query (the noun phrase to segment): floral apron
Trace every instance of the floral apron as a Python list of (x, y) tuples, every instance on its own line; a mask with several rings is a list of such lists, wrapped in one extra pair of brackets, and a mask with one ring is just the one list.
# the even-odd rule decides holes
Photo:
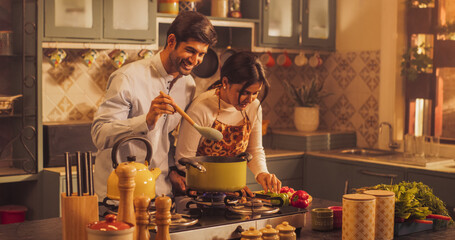
[(198, 156), (225, 156), (232, 157), (244, 152), (245, 152), (249, 142), (249, 138), (251, 131), (251, 124), (246, 114), (243, 111), (244, 120), (242, 125), (235, 126), (226, 124), (221, 122), (217, 119), (220, 113), (220, 105), (219, 88), (216, 92), (219, 101), (218, 112), (212, 127), (222, 133), (223, 137), (220, 141), (215, 141), (209, 140), (203, 137), (200, 142), (196, 154)]

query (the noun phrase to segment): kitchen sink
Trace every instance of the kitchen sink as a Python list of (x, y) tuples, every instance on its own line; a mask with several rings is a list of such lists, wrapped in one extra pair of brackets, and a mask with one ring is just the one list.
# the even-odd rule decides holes
[(352, 149), (348, 149), (336, 150), (335, 153), (346, 155), (352, 155), (357, 156), (370, 157), (385, 156), (397, 154), (397, 152), (378, 149), (360, 148), (350, 148)]

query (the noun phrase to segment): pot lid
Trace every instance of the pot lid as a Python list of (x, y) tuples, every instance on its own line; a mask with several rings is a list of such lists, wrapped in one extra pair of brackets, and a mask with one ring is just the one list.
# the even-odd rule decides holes
[(129, 229), (133, 226), (132, 225), (124, 222), (117, 221), (117, 216), (113, 214), (109, 214), (104, 218), (107, 220), (103, 221), (90, 223), (88, 226), (89, 229), (97, 230), (102, 231), (115, 231)]
[(218, 70), (219, 62), (217, 53), (211, 48), (208, 48), (207, 52), (201, 64), (200, 64), (193, 69), (193, 73), (198, 77), (203, 78), (208, 78), (214, 75)]

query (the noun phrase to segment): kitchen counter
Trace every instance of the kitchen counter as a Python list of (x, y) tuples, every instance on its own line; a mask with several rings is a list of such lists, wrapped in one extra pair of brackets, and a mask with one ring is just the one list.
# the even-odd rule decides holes
[(351, 155), (347, 154), (343, 155), (332, 151), (319, 151), (317, 152), (306, 152), (305, 154), (322, 157), (333, 158), (343, 160), (352, 161), (373, 163), (378, 164), (408, 168), (412, 168), (416, 169), (433, 171), (451, 174), (455, 173), (455, 161), (448, 163), (442, 163), (452, 159), (440, 158), (441, 164), (431, 164), (431, 163), (426, 166), (419, 166), (411, 162), (411, 160), (404, 158), (402, 153), (397, 153), (393, 155), (384, 156), (368, 157)]
[[(0, 239), (5, 240), (15, 240), (19, 239), (24, 240), (62, 240), (62, 226), (60, 218), (51, 218), (48, 219), (32, 221), (28, 221), (21, 223), (10, 224), (4, 225), (0, 225)], [(341, 239), (341, 230), (336, 230), (328, 232), (320, 232), (311, 230), (311, 217), (309, 213), (306, 216), (306, 226), (301, 231), (298, 239), (312, 240), (313, 239), (317, 240), (330, 239)], [(445, 230), (434, 232), (432, 230), (399, 237), (394, 239), (412, 240), (410, 239), (416, 240), (423, 239), (421, 240), (434, 239), (451, 239), (455, 234), (455, 228), (453, 227)], [(321, 207), (326, 207), (334, 205), (339, 205), (341, 203), (315, 198), (309, 209)]]

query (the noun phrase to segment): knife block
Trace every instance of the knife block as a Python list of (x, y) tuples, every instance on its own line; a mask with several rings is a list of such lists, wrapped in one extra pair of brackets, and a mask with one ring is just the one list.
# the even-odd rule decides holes
[(61, 196), (62, 224), (62, 228), (63, 240), (87, 240), (87, 234), (86, 229), (88, 224), (99, 220), (98, 198), (97, 195), (74, 196), (66, 196), (66, 193), (62, 193)]

